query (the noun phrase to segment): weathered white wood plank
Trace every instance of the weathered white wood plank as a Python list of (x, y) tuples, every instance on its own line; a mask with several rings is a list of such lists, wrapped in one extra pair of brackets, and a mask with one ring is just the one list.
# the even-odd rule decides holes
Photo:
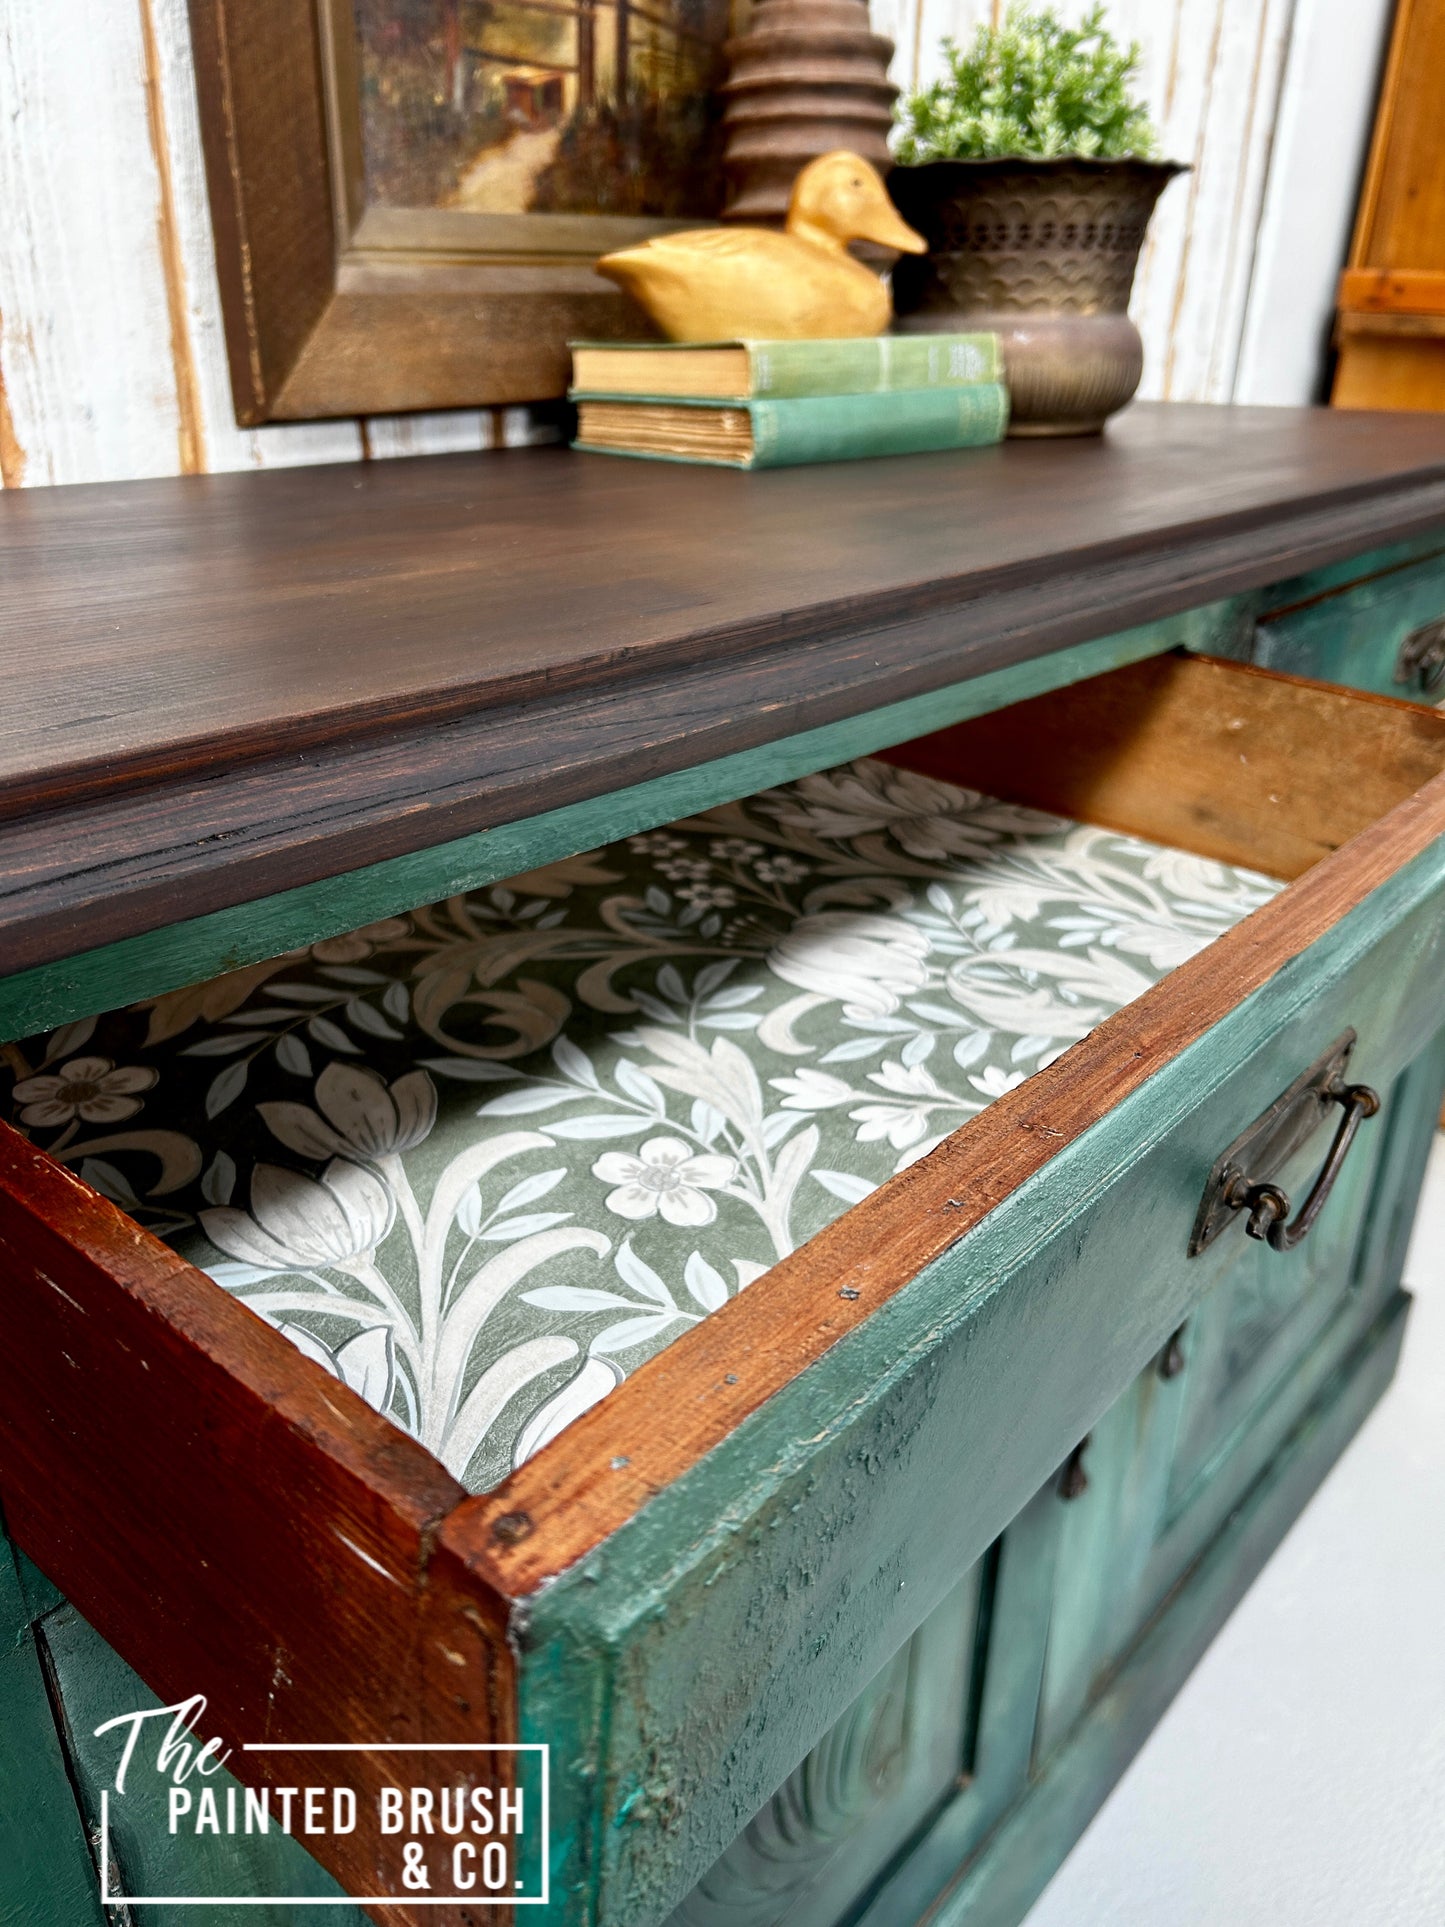
[(1298, 0), (1274, 137), (1267, 188), (1256, 237), (1256, 256), (1233, 391), (1238, 401), (1300, 405), (1322, 398), (1325, 351), (1333, 321), (1337, 278), (1347, 256), (1357, 190), (1369, 141), (1392, 10), (1390, 0)]
[(10, 420), (7, 480), (34, 484), (169, 473), (182, 466), (182, 443), (159, 234), (159, 185), (146, 111), (141, 20), (134, 4), (89, 5), (86, 0), (6, 0), (0, 11), (0, 179), (0, 361)]
[(470, 409), (365, 418), (361, 424), (363, 442), (369, 457), (376, 459), (477, 450), (493, 446), (493, 425), (490, 411)]
[(1184, 197), (1190, 219), (1170, 304), (1170, 328), (1155, 334), (1154, 391), (1164, 396), (1209, 401), (1229, 400), (1254, 253), (1255, 238), (1294, 0), (1222, 0), (1207, 75), (1195, 108), (1197, 131), (1193, 175), (1170, 191), (1170, 198)]

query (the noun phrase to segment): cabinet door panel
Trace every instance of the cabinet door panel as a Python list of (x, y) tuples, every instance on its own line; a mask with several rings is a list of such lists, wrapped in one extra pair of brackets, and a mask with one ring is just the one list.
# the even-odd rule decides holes
[(833, 1927), (901, 1845), (957, 1786), (964, 1767), (981, 1603), (990, 1559), (981, 1560), (882, 1670), (757, 1814), (670, 1917), (667, 1927)]

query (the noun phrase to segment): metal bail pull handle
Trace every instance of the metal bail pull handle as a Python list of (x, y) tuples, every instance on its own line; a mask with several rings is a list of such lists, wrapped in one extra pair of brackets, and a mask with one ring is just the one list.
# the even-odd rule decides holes
[(1378, 1113), (1381, 1099), (1373, 1089), (1364, 1085), (1347, 1085), (1330, 1092), (1345, 1109), (1326, 1160), (1298, 1216), (1290, 1221), (1291, 1202), (1282, 1188), (1272, 1182), (1251, 1183), (1243, 1177), (1236, 1181), (1237, 1195), (1228, 1200), (1238, 1208), (1249, 1210), (1246, 1233), (1254, 1239), (1265, 1241), (1276, 1251), (1289, 1251), (1302, 1242), (1312, 1228), (1332, 1188), (1362, 1122)]

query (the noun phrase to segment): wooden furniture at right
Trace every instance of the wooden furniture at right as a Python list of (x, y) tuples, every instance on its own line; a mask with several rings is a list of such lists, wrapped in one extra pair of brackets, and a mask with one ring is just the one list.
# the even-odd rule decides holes
[(1445, 0), (1400, 0), (1349, 261), (1338, 288), (1337, 364), (1332, 400), (1338, 408), (1445, 409), (1445, 90)]

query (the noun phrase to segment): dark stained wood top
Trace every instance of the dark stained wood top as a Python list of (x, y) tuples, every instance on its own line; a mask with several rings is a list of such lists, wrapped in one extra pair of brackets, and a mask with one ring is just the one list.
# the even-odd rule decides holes
[(746, 475), (538, 450), (0, 494), (4, 703), (0, 710), (0, 973), (587, 797), (1280, 578), (1445, 522), (1445, 418), (1144, 404), (1126, 413), (1105, 438)]

